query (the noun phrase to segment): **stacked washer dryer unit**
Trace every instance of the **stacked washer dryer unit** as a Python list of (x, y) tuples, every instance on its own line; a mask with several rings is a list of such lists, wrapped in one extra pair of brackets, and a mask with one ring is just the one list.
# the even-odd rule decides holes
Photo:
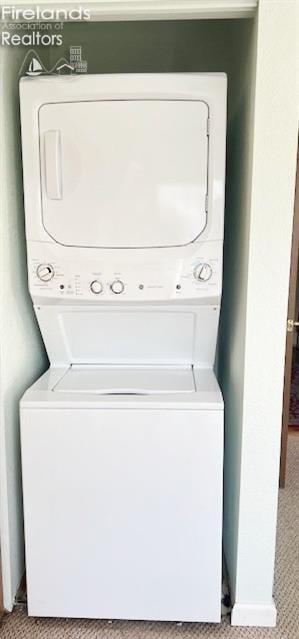
[(221, 298), (225, 168), (226, 78), (223, 74), (160, 74), (22, 78), (20, 88), (29, 289), (51, 366), (21, 399), (21, 434), (28, 606), (30, 616), (48, 616), (198, 621), (220, 621), (221, 604), (222, 475), (223, 465), (223, 400), (213, 371)]

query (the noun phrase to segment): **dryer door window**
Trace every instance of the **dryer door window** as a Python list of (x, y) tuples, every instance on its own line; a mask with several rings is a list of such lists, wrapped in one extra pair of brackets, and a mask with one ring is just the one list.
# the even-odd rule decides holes
[(50, 104), (43, 105), (39, 112), (42, 207), (43, 224), (46, 231), (56, 242), (69, 246), (116, 248), (140, 248), (180, 246), (193, 242), (203, 231), (207, 223), (205, 206), (207, 190), (208, 152), (207, 122), (208, 108), (204, 102), (177, 100), (112, 100), (106, 101)]

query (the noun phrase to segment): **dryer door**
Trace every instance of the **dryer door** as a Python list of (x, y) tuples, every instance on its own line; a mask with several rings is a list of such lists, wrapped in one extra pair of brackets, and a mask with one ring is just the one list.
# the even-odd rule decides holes
[(43, 225), (48, 234), (57, 242), (66, 246), (116, 248), (140, 248), (180, 246), (193, 242), (206, 226), (206, 208), (208, 153), (207, 121), (208, 108), (205, 102), (180, 100), (108, 100), (108, 101), (47, 104), (40, 107), (39, 118)]

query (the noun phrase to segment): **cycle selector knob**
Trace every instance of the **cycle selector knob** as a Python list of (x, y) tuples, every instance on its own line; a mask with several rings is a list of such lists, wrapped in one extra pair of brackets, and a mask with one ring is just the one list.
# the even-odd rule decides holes
[(37, 276), (41, 281), (46, 282), (50, 281), (53, 277), (54, 275), (54, 269), (52, 265), (50, 264), (39, 264), (36, 271)]
[(211, 267), (210, 264), (206, 263), (201, 263), (195, 268), (193, 273), (196, 280), (202, 282), (207, 282), (211, 277), (213, 272)]
[(123, 293), (125, 286), (124, 288), (124, 284), (121, 280), (117, 279), (112, 282), (110, 287), (112, 292), (115, 294), (119, 294)]
[(103, 290), (103, 286), (101, 282), (97, 280), (95, 280), (91, 282), (90, 287), (91, 292), (95, 294), (98, 294), (102, 293)]

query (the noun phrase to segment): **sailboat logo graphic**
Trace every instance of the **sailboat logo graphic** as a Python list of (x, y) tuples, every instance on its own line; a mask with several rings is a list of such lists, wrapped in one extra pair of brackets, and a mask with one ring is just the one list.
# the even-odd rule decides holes
[(48, 73), (47, 69), (43, 63), (38, 53), (34, 49), (30, 49), (26, 54), (24, 59), (19, 70), (19, 76), (24, 75), (35, 76), (39, 75), (43, 73)]
[(43, 66), (41, 64), (35, 57), (32, 57), (29, 67), (27, 71), (27, 75), (33, 76), (38, 75), (44, 72)]

